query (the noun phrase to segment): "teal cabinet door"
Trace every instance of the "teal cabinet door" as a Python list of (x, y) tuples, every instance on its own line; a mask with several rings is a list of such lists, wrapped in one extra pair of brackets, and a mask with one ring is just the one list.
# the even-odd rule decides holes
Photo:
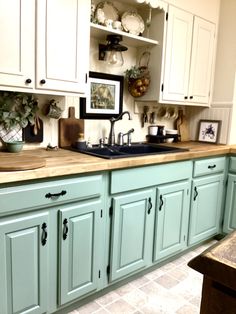
[(227, 233), (231, 232), (236, 229), (236, 175), (230, 174), (228, 176), (228, 183), (226, 195), (225, 212), (224, 217), (224, 221), (223, 230), (226, 234)]
[(186, 247), (188, 228), (190, 184), (188, 180), (176, 183), (168, 184), (157, 187), (157, 195), (156, 216), (155, 225), (154, 248), (154, 255), (153, 260), (155, 262), (175, 253), (176, 253)]
[(48, 275), (48, 251), (49, 243), (47, 243), (47, 233), (51, 231), (48, 228), (48, 212), (43, 213), (23, 215), (0, 220), (0, 298), (0, 313), (4, 314), (21, 313), (31, 313), (38, 314), (45, 313), (47, 309), (47, 303), (48, 285), (47, 281)]
[(60, 262), (59, 269), (59, 304), (61, 305), (80, 297), (97, 289), (98, 283), (99, 272), (97, 260), (99, 254), (102, 254), (101, 242), (99, 238), (99, 233), (101, 221), (101, 216), (102, 204), (100, 200), (77, 203), (71, 206), (67, 205), (66, 208), (59, 211), (59, 239), (60, 247), (59, 258)]
[(113, 197), (112, 202), (113, 213), (112, 214), (111, 244), (110, 267), (110, 272), (109, 281), (113, 281), (125, 276), (146, 266), (151, 263), (152, 256), (153, 234), (153, 229), (155, 205), (155, 191), (152, 189), (148, 189), (132, 193), (129, 193)]
[(204, 177), (193, 180), (192, 188), (191, 201), (190, 221), (189, 232), (189, 245), (194, 244), (206, 239), (219, 233), (221, 212), (223, 191), (223, 181), (224, 177), (222, 173), (218, 175)]

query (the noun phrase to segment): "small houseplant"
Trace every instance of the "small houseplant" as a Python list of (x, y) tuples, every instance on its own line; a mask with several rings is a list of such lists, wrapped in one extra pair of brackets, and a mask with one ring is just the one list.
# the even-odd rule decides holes
[(36, 113), (38, 109), (38, 102), (33, 95), (24, 93), (1, 91), (0, 94), (0, 137), (3, 144), (7, 141), (13, 142), (15, 139), (19, 139), (18, 133), (29, 124), (33, 125), (35, 123)]

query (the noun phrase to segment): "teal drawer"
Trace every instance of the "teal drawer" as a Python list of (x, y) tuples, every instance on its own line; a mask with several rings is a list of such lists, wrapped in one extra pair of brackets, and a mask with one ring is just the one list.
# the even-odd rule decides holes
[(0, 214), (23, 209), (46, 207), (73, 201), (98, 197), (102, 194), (103, 187), (102, 180), (102, 175), (96, 175), (92, 176), (85, 176), (77, 178), (54, 180), (52, 181), (28, 184), (18, 186), (1, 188), (0, 191)]
[(219, 157), (215, 158), (210, 158), (199, 160), (194, 161), (194, 167), (193, 176), (195, 177), (212, 174), (215, 173), (224, 172), (226, 159), (225, 157)]
[(229, 171), (232, 172), (236, 172), (236, 157), (230, 157), (229, 167)]
[(192, 161), (184, 161), (182, 162), (178, 162), (149, 166), (112, 171), (111, 176), (111, 190), (110, 190), (112, 194), (117, 193), (138, 189), (157, 185), (191, 178), (192, 172)]

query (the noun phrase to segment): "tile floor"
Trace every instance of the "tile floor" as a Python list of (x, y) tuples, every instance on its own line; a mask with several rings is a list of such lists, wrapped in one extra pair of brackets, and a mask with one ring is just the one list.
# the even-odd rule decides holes
[(149, 314), (198, 314), (200, 306), (202, 281), (202, 275), (187, 266), (187, 262), (217, 241), (214, 240), (207, 243), (171, 262), (151, 272), (120, 287), (67, 314)]

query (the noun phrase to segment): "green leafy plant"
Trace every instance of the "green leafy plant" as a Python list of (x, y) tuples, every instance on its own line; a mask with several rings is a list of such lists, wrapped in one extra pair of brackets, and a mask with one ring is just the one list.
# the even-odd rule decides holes
[(125, 75), (127, 79), (135, 79), (139, 78), (142, 74), (142, 69), (138, 66), (134, 65), (136, 66), (132, 66), (129, 70), (128, 68), (125, 72)]
[(24, 128), (30, 123), (32, 126), (35, 122), (36, 113), (38, 109), (38, 102), (33, 95), (24, 93), (12, 92), (0, 91), (0, 124), (3, 125), (6, 130), (12, 129), (18, 126)]

